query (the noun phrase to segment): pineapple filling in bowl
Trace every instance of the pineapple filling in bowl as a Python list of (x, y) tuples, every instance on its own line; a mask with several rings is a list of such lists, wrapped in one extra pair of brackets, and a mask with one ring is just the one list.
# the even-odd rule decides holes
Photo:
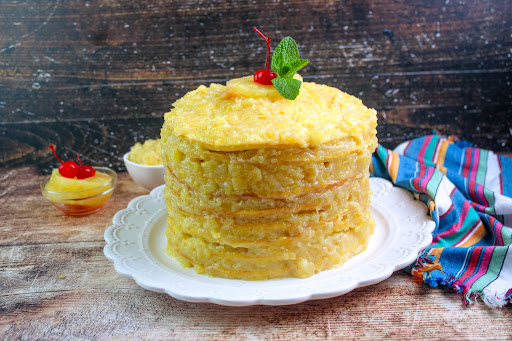
[(53, 205), (68, 215), (81, 215), (93, 213), (99, 210), (111, 196), (117, 183), (117, 175), (115, 171), (105, 167), (95, 167), (96, 172), (94, 176), (85, 179), (69, 178), (62, 176), (57, 169), (53, 170), (52, 174), (41, 182), (41, 188), (43, 196), (49, 200)]
[(129, 160), (135, 163), (145, 165), (160, 165), (162, 164), (160, 139), (149, 139), (142, 144), (139, 142), (135, 143), (131, 148), (128, 157)]
[(160, 185), (164, 184), (164, 167), (162, 163), (161, 148), (160, 139), (149, 139), (142, 144), (138, 142), (130, 148), (130, 152), (123, 155), (123, 160), (126, 168), (131, 178), (138, 185), (149, 191)]

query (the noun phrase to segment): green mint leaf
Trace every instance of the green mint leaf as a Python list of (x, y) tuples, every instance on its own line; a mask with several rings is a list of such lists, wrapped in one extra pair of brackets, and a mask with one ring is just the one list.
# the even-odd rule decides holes
[(271, 66), (272, 70), (281, 77), (285, 73), (289, 70), (283, 70), (289, 63), (300, 59), (298, 47), (295, 41), (290, 37), (284, 37), (279, 44), (272, 54)]
[(283, 78), (279, 77), (273, 79), (272, 82), (280, 94), (285, 98), (290, 100), (294, 100), (299, 94), (302, 82), (296, 79), (290, 78)]
[(279, 44), (272, 55), (271, 68), (278, 76), (271, 81), (282, 97), (293, 101), (299, 94), (302, 82), (293, 78), (296, 72), (308, 64), (310, 62), (305, 59), (300, 59), (298, 47), (295, 41), (290, 37), (285, 37)]
[(305, 59), (300, 59), (291, 62), (286, 65), (285, 66), (282, 70), (283, 70), (283, 75), (280, 77), (287, 78), (292, 78), (298, 70), (299, 70), (305, 66), (309, 63), (309, 60)]

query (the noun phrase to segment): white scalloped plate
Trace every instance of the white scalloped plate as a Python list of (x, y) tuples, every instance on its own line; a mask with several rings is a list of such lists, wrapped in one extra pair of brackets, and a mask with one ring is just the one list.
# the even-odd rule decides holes
[(419, 252), (431, 244), (435, 224), (427, 214), (426, 206), (413, 198), (409, 191), (393, 186), (389, 181), (380, 178), (371, 178), (370, 183), (373, 193), (370, 211), (376, 221), (375, 231), (366, 250), (362, 253), (351, 259), (340, 268), (321, 272), (307, 279), (291, 278), (262, 281), (247, 281), (216, 278), (198, 274), (191, 268), (184, 268), (172, 258), (165, 254), (166, 240), (164, 233), (166, 222), (165, 202), (162, 192), (164, 186), (157, 187), (148, 195), (137, 197), (130, 202), (127, 208), (120, 211), (113, 217), (113, 225), (106, 230), (104, 237), (107, 243), (104, 249), (105, 256), (114, 263), (115, 270), (121, 275), (134, 279), (139, 286), (152, 291), (164, 292), (178, 299), (193, 302), (209, 302), (228, 306), (267, 305), (281, 305), (299, 303), (307, 300), (329, 298), (344, 294), (356, 288), (377, 283), (389, 277), (395, 271), (403, 268), (415, 261)]

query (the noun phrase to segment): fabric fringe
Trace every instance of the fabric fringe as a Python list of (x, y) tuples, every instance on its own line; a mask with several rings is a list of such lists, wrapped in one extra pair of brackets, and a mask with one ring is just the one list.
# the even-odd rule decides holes
[(499, 308), (503, 307), (507, 304), (512, 302), (512, 288), (505, 292), (499, 294), (495, 292), (492, 295), (489, 293), (483, 296), (482, 298), (485, 304), (493, 308)]
[[(472, 291), (465, 285), (459, 281), (453, 276), (444, 272), (439, 262), (437, 262), (435, 255), (429, 254), (428, 251), (424, 251), (419, 254), (417, 260), (409, 268), (403, 269), (414, 275), (423, 279), (430, 287), (437, 288), (441, 285), (449, 287), (455, 290), (457, 295), (462, 297), (463, 305), (470, 306), (478, 303), (479, 298), (488, 306), (492, 308), (500, 308), (512, 302), (512, 288), (511, 288), (504, 292), (500, 293), (495, 292), (493, 293), (485, 289), (476, 291)], [(432, 270), (438, 270), (438, 272), (434, 275)]]

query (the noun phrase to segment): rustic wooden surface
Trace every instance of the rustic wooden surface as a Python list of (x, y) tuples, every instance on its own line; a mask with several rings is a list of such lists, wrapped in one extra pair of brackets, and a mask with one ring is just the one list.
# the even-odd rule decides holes
[(448, 340), (487, 339), (512, 340), (511, 318), (512, 305), (499, 309), (490, 309), (482, 303), (469, 307), (462, 306), (461, 298), (449, 289), (434, 289), (401, 271), (396, 272), (388, 279), (376, 285), (360, 288), (340, 297), (312, 301), (289, 306), (275, 306), (232, 307), (182, 302), (164, 294), (150, 292), (141, 288), (132, 280), (119, 276), (103, 254), (103, 234), (117, 211), (126, 207), (129, 200), (146, 193), (134, 184), (126, 173), (120, 173), (120, 181), (113, 196), (102, 211), (89, 216), (73, 217), (64, 216), (41, 196), (36, 167), (29, 166), (11, 169), (1, 174), (0, 218), (0, 340), (37, 340), (41, 339), (64, 340), (146, 339), (151, 340), (307, 340), (354, 339), (369, 340), (411, 339)]
[(383, 146), (392, 147), (403, 141), (435, 131), (445, 134), (455, 134), (482, 147), (504, 152), (512, 152), (512, 93), (509, 88), (512, 77), (512, 2), (507, 0), (319, 1), (293, 0), (273, 1), (158, 1), (152, 0), (104, 1), (25, 0), (0, 2), (0, 166), (7, 167), (36, 164), (43, 173), (54, 164), (47, 144), (56, 143), (63, 157), (70, 158), (78, 151), (88, 163), (123, 169), (121, 157), (134, 142), (158, 136), (163, 115), (177, 98), (201, 84), (207, 84), (253, 73), (264, 65), (265, 43), (251, 28), (257, 27), (273, 38), (273, 48), (287, 34), (297, 39), (303, 57), (312, 61), (301, 73), (305, 79), (334, 86), (363, 99), (364, 103), (377, 109), (379, 114), (378, 136)]

